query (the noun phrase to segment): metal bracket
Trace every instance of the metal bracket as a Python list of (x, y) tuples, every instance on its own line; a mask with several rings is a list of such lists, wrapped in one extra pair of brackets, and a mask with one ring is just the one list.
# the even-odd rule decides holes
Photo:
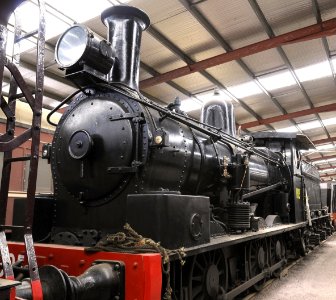
[(109, 117), (109, 120), (112, 121), (124, 120), (128, 119), (139, 118), (143, 119), (141, 114), (139, 113), (125, 113), (121, 114), (112, 116)]
[(107, 170), (108, 173), (118, 174), (127, 173), (136, 173), (138, 169), (137, 167), (108, 167)]
[(135, 173), (139, 170), (138, 169), (142, 164), (141, 162), (137, 161), (133, 161), (131, 165), (132, 166), (128, 166), (112, 167), (108, 167), (107, 170), (108, 173), (117, 174), (131, 173)]

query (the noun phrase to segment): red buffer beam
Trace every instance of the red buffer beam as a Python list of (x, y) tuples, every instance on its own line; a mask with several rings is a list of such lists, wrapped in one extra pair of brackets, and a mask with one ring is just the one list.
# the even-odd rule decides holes
[(197, 72), (231, 61), (267, 50), (281, 46), (285, 44), (309, 40), (323, 37), (324, 36), (334, 35), (336, 32), (336, 18), (309, 26), (290, 32), (265, 40), (225, 53), (176, 69), (142, 81), (140, 83), (140, 88), (142, 89), (162, 83)]
[(326, 105), (313, 108), (299, 111), (295, 112), (268, 118), (262, 119), (259, 120), (246, 123), (240, 125), (242, 130), (253, 127), (261, 125), (264, 125), (278, 122), (295, 118), (313, 114), (318, 113), (329, 111), (335, 111), (336, 109), (336, 103)]

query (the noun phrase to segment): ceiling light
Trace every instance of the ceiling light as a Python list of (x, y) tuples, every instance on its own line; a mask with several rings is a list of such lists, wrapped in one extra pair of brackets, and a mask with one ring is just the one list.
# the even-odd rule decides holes
[(298, 130), (295, 126), (292, 126), (283, 128), (279, 129), (276, 129), (277, 132), (298, 132)]
[(319, 172), (323, 173), (332, 172), (330, 171), (335, 171), (335, 168), (330, 168), (323, 170), (319, 170)]
[[(34, 16), (39, 16), (39, 12), (36, 0), (34, 1), (26, 1), (21, 4), (15, 11), (11, 16), (8, 23), (14, 27), (15, 25), (15, 16), (20, 19), (20, 22), (23, 33), (28, 32), (32, 32), (39, 29), (38, 28), (39, 21), (38, 17), (31, 17)], [(69, 27), (69, 23), (66, 22), (58, 17), (53, 16), (52, 14), (47, 11), (45, 14), (46, 26), (46, 40), (56, 36), (62, 32)], [(36, 33), (35, 38), (31, 37), (28, 39), (24, 39), (20, 41), (20, 51), (21, 53), (36, 47), (37, 35)], [(12, 55), (12, 47), (14, 40), (13, 33), (9, 32), (8, 36), (7, 49), (7, 55)]]
[(333, 57), (331, 61), (333, 65), (334, 71), (336, 68), (336, 57)]
[(319, 121), (315, 120), (315, 121), (306, 122), (298, 124), (298, 126), (302, 131), (316, 128), (321, 127), (321, 125)]
[(334, 125), (336, 124), (336, 117), (331, 118), (327, 119), (322, 120), (322, 121), (325, 126)]
[(328, 159), (323, 159), (312, 162), (315, 164), (325, 164), (336, 161), (336, 158), (332, 158)]
[(181, 101), (181, 105), (180, 109), (185, 112), (188, 112), (201, 109), (201, 108), (203, 104), (195, 99), (191, 98)]
[[(298, 126), (300, 130), (304, 131), (321, 127), (321, 123), (319, 121), (315, 120), (314, 121), (304, 122), (296, 125)], [(297, 128), (295, 126), (292, 126), (288, 127), (275, 130), (278, 132), (298, 132)], [(331, 118), (327, 119), (326, 119), (322, 121), (325, 126), (331, 125), (335, 125), (336, 123), (336, 117)]]
[(296, 82), (292, 75), (289, 71), (281, 71), (275, 74), (264, 76), (259, 77), (259, 81), (266, 90), (274, 90), (285, 87), (291, 86), (296, 84)]
[(332, 144), (324, 144), (326, 145), (316, 146), (317, 151), (318, 150), (321, 150), (334, 149), (334, 145)]
[(259, 86), (252, 81), (250, 82), (248, 82), (241, 84), (229, 87), (226, 89), (236, 97), (239, 98), (244, 98), (246, 97), (255, 95), (263, 93)]
[(38, 27), (38, 23), (39, 19), (36, 17), (31, 17), (34, 16), (38, 16), (39, 14), (38, 7), (33, 3), (29, 1), (25, 1), (15, 9), (15, 14), (13, 13), (10, 18), (8, 23), (14, 26), (15, 24), (15, 16), (19, 18), (21, 27), (24, 31), (29, 32), (36, 30)]
[(295, 72), (298, 78), (301, 82), (309, 81), (310, 80), (314, 80), (325, 77), (332, 76), (331, 69), (328, 61), (324, 61), (319, 63), (307, 66), (307, 67), (300, 68), (295, 70)]
[(316, 165), (317, 164), (325, 164), (329, 163), (325, 160), (317, 160), (319, 161), (315, 161), (312, 163)]
[(72, 0), (71, 1), (67, 0), (46, 0), (46, 3), (49, 4), (56, 9), (60, 11), (67, 11), (67, 16), (80, 23), (87, 21), (95, 17), (100, 16), (101, 12), (113, 5), (107, 0), (95, 0), (92, 6), (92, 1)]

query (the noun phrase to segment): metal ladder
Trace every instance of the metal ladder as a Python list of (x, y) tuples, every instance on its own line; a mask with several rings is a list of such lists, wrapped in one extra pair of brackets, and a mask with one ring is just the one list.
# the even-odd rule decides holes
[[(3, 284), (0, 284), (0, 295), (4, 296), (8, 299), (12, 300), (16, 299), (14, 286), (20, 283), (14, 281), (14, 274), (9, 254), (8, 244), (6, 239), (5, 230), (14, 228), (11, 226), (6, 226), (5, 223), (7, 208), (10, 177), (12, 163), (20, 161), (30, 161), (27, 194), (27, 204), (25, 214), (25, 224), (22, 229), (24, 233), (24, 240), (30, 275), (33, 300), (38, 300), (43, 299), (42, 290), (34, 248), (32, 234), (32, 229), (39, 153), (44, 77), (45, 22), (45, 5), (44, 0), (38, 0), (39, 18), (38, 30), (23, 34), (20, 22), (19, 17), (15, 15), (15, 25), (13, 55), (10, 61), (6, 56), (6, 45), (8, 34), (8, 21), (11, 14), (25, 0), (9, 0), (0, 2), (0, 107), (6, 117), (6, 133), (0, 136), (0, 152), (4, 152), (2, 175), (0, 189), (0, 254), (5, 279), (1, 279)], [(35, 35), (37, 34), (36, 75), (36, 81), (34, 94), (29, 88), (19, 70), (20, 58), (19, 43), (23, 40)], [(15, 123), (16, 101), (23, 96), (31, 109), (33, 114), (31, 127), (19, 135), (15, 137)], [(31, 155), (28, 157), (13, 157), (13, 150), (21, 145), (31, 138)], [(11, 75), (9, 87), (8, 100), (4, 98), (2, 90), (4, 71), (6, 67)], [(17, 93), (19, 87), (22, 93)]]

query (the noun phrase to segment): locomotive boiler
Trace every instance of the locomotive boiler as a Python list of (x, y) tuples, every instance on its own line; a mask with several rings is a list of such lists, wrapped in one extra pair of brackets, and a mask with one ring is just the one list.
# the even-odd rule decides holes
[[(53, 125), (52, 114), (66, 103), (70, 103), (56, 127), (53, 142), (43, 147), (43, 156), (50, 161), (54, 185), (54, 195), (37, 197), (33, 232), (35, 240), (47, 244), (36, 248), (47, 257), (64, 246), (67, 251), (81, 257), (82, 266), (88, 267), (89, 262), (103, 263), (92, 267), (77, 280), (64, 274), (78, 275), (79, 271), (72, 261), (52, 263), (58, 267), (43, 270), (42, 274), (52, 273), (63, 282), (64, 299), (95, 299), (95, 293), (102, 289), (101, 299), (177, 299), (232, 299), (246, 289), (260, 287), (266, 278), (277, 274), (285, 264), (289, 251), (304, 254), (311, 245), (315, 245), (332, 233), (327, 208), (322, 206), (319, 192), (319, 177), (312, 167), (301, 161), (299, 152), (313, 147), (308, 138), (301, 134), (265, 132), (242, 136), (237, 135), (232, 103), (222, 100), (218, 94), (203, 107), (199, 121), (182, 112), (178, 98), (166, 107), (162, 107), (143, 96), (139, 90), (139, 71), (141, 34), (150, 24), (148, 16), (138, 9), (124, 6), (114, 6), (102, 13), (102, 22), (107, 26), (107, 40), (98, 39), (88, 28), (77, 24), (67, 30), (60, 38), (56, 46), (56, 59), (68, 79), (78, 85), (79, 89), (62, 102), (48, 117)], [(107, 254), (86, 255), (82, 247), (91, 247), (110, 236), (121, 231), (127, 222), (141, 236), (151, 239), (167, 249), (184, 247), (185, 265), (181, 265), (175, 252), (169, 257), (170, 271), (163, 274), (170, 280), (157, 282), (157, 278), (146, 273), (147, 289), (154, 289), (146, 295), (129, 276), (138, 266), (134, 260), (139, 254), (128, 254), (123, 247), (121, 255), (115, 248)], [(51, 297), (56, 283), (49, 279), (45, 283), (44, 293)], [(49, 216), (50, 221), (41, 228), (39, 209)], [(92, 291), (84, 284), (89, 277), (94, 282)], [(20, 291), (23, 295), (29, 295), (29, 288), (23, 285)], [(116, 265), (124, 265), (122, 272), (114, 273)], [(161, 270), (161, 262), (156, 255), (154, 264)], [(154, 267), (148, 263), (143, 272)], [(72, 266), (64, 270), (64, 265)], [(17, 201), (16, 212), (20, 205)]]

